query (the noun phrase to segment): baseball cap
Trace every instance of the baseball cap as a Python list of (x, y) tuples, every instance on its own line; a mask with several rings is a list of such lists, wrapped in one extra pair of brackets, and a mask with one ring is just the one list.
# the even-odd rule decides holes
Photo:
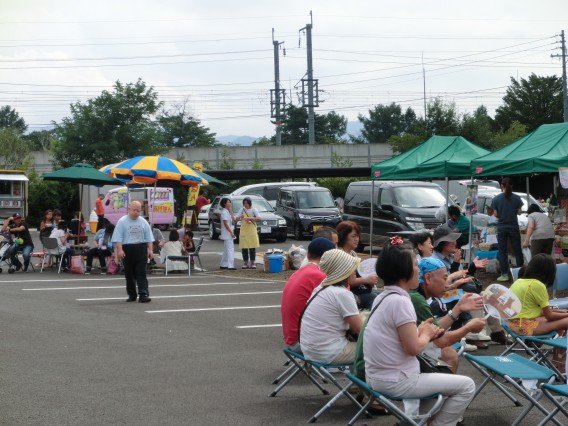
[(12, 217), (15, 219), (16, 218), (21, 218), (21, 215), (18, 213), (14, 213)]
[(438, 269), (446, 269), (446, 267), (442, 261), (438, 259), (430, 257), (431, 258), (422, 258), (418, 264), (420, 272), (419, 280), (419, 284), (423, 284), (423, 278), (424, 274), (430, 272), (434, 271)]
[(446, 241), (447, 242), (456, 242), (461, 235), (461, 233), (457, 233), (452, 231), (448, 226), (440, 226), (434, 230), (433, 237), (433, 246), (436, 247), (442, 242)]
[(313, 239), (308, 246), (307, 252), (313, 256), (319, 258), (327, 251), (336, 248), (332, 242), (326, 238), (320, 237), (316, 237), (318, 238)]

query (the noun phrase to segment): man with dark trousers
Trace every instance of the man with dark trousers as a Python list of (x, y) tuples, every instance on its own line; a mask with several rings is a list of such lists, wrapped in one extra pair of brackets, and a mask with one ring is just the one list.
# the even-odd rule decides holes
[(136, 301), (139, 295), (139, 303), (147, 303), (151, 301), (149, 296), (148, 281), (146, 276), (146, 272), (148, 259), (153, 257), (153, 249), (152, 244), (154, 240), (151, 228), (147, 221), (142, 217), (140, 217), (141, 209), (141, 203), (138, 201), (132, 201), (128, 208), (128, 214), (119, 219), (112, 237), (112, 242), (116, 244), (116, 250), (117, 262), (122, 260), (124, 265), (126, 282), (126, 288), (128, 295), (127, 303)]

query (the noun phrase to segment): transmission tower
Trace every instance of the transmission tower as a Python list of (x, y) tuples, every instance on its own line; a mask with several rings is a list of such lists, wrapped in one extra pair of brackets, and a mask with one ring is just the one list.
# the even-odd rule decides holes
[[(314, 107), (319, 107), (318, 90), (318, 81), (313, 79), (312, 43), (312, 34), (313, 20), (312, 11), (310, 11), (310, 23), (298, 31), (303, 32), (304, 30), (306, 34), (307, 54), (307, 69), (306, 78), (302, 78), (302, 106), (308, 108), (308, 144), (315, 144), (315, 118)], [(306, 100), (306, 94), (307, 96), (307, 103)]]

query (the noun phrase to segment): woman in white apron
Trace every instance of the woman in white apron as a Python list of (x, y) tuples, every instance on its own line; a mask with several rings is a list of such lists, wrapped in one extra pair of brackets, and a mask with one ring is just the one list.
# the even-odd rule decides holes
[(243, 207), (235, 218), (237, 220), (241, 220), (239, 243), (242, 253), (244, 263), (243, 264), (242, 269), (256, 269), (255, 259), (256, 257), (256, 249), (260, 246), (256, 223), (261, 220), (262, 220), (257, 209), (252, 207), (252, 201), (249, 197), (243, 199)]

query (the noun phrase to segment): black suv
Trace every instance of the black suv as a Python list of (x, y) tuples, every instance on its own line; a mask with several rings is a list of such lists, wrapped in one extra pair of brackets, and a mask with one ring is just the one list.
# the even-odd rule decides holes
[[(222, 208), (220, 204), (221, 199), (226, 197), (230, 199), (232, 203), (232, 208), (235, 215), (243, 208), (243, 198), (250, 198), (252, 202), (252, 207), (257, 209), (263, 221), (257, 222), (257, 228), (260, 240), (274, 239), (278, 242), (285, 242), (287, 238), (286, 227), (286, 221), (280, 216), (274, 213), (273, 208), (266, 199), (260, 196), (248, 195), (239, 195), (235, 196), (227, 195), (222, 195), (215, 198), (209, 210), (209, 235), (212, 240), (218, 239), (221, 231), (221, 224), (220, 219)], [(239, 236), (241, 223), (239, 220), (235, 225), (234, 232), (237, 243)]]

